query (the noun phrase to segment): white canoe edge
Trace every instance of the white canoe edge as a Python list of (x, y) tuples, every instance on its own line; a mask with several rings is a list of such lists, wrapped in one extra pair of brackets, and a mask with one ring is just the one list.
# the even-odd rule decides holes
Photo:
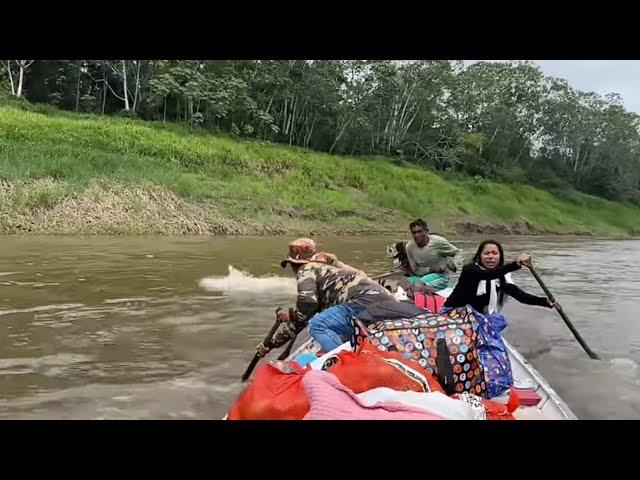
[[(505, 339), (503, 338), (509, 352), (514, 380), (516, 385), (522, 382), (526, 383), (529, 378), (533, 388), (542, 399), (535, 408), (522, 408), (517, 410), (522, 410), (533, 411), (537, 410), (538, 418), (549, 420), (577, 420), (576, 416), (562, 399), (535, 368)], [(522, 412), (521, 419), (532, 419), (536, 418)], [(517, 413), (515, 416), (520, 417)]]
[[(519, 420), (577, 420), (576, 416), (567, 405), (539, 373), (505, 338), (504, 341), (509, 352), (515, 385), (525, 385), (535, 391), (542, 398), (536, 407), (521, 406), (513, 414)], [(305, 352), (316, 353), (320, 348), (311, 337), (292, 352), (286, 360), (290, 360)], [(505, 394), (491, 400), (500, 401), (506, 401), (509, 395)], [(223, 419), (227, 418), (226, 414)]]

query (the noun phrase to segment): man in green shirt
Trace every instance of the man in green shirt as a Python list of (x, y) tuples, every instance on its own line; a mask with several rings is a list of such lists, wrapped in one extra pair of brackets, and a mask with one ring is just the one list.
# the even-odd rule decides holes
[(456, 263), (461, 262), (462, 250), (454, 246), (444, 237), (437, 235), (429, 235), (429, 230), (426, 223), (421, 219), (417, 219), (410, 223), (410, 229), (413, 239), (405, 245), (408, 263), (406, 270), (408, 281), (412, 284), (420, 280), (437, 291), (449, 287), (448, 272), (457, 270)]

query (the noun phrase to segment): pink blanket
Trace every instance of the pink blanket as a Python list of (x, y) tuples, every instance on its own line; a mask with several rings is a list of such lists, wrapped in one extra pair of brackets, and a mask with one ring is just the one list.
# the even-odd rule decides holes
[(369, 406), (364, 405), (353, 392), (341, 384), (335, 376), (329, 372), (318, 370), (311, 370), (304, 375), (303, 383), (311, 408), (303, 420), (443, 420), (443, 417), (425, 410), (398, 403), (379, 403)]

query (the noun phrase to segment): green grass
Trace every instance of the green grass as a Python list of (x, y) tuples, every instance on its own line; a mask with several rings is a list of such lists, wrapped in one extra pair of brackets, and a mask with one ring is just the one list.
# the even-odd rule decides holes
[[(153, 184), (166, 187), (180, 196), (194, 200), (210, 199), (232, 219), (252, 218), (266, 224), (277, 217), (304, 221), (338, 231), (342, 228), (382, 230), (417, 216), (443, 224), (461, 218), (490, 223), (509, 223), (526, 219), (538, 228), (550, 231), (587, 231), (598, 234), (628, 234), (640, 230), (640, 208), (577, 193), (561, 198), (528, 186), (499, 184), (471, 179), (446, 180), (432, 171), (382, 158), (354, 158), (337, 156), (257, 141), (240, 140), (190, 130), (183, 126), (92, 115), (79, 115), (40, 105), (5, 103), (0, 105), (0, 177), (11, 182), (51, 178), (65, 185), (26, 195), (22, 204), (25, 208), (49, 207), (66, 195), (81, 191), (97, 181), (129, 185)], [(134, 206), (136, 210), (145, 208), (140, 204)]]

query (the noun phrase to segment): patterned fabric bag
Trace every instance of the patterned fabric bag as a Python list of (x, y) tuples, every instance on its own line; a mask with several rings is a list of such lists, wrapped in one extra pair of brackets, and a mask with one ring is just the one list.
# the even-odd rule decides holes
[(478, 324), (475, 317), (475, 312), (469, 307), (455, 308), (444, 314), (423, 314), (407, 319), (385, 320), (373, 323), (366, 327), (357, 319), (353, 318), (355, 335), (352, 341), (356, 345), (361, 343), (366, 339), (382, 351), (397, 352), (405, 358), (416, 362), (435, 376), (448, 394), (467, 392), (484, 396), (486, 391), (485, 372), (479, 360), (476, 345), (478, 337)]

